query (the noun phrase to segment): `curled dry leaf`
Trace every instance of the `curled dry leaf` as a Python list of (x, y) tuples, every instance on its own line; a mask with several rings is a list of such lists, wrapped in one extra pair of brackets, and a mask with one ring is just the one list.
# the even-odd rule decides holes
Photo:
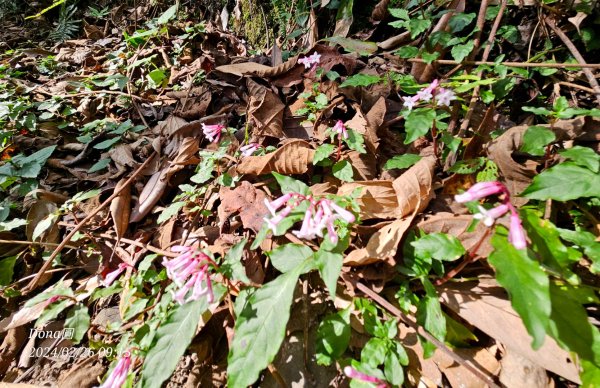
[(580, 383), (578, 368), (568, 352), (559, 347), (552, 338), (546, 337), (544, 343), (539, 350), (535, 351), (530, 346), (531, 338), (518, 314), (513, 310), (505, 292), (492, 278), (482, 278), (477, 282), (450, 282), (438, 287), (442, 302), (465, 320), (513, 351), (542, 367), (576, 383)]
[(237, 172), (241, 174), (261, 175), (270, 173), (274, 171), (283, 174), (301, 174), (307, 172), (309, 166), (312, 162), (315, 150), (313, 150), (308, 142), (301, 140), (293, 140), (288, 142), (274, 152), (261, 156), (252, 156), (243, 158), (237, 167)]
[(27, 215), (27, 219), (28, 223), (26, 227), (26, 234), (29, 241), (33, 241), (34, 238), (39, 241), (53, 243), (57, 243), (59, 239), (59, 229), (56, 223), (58, 218), (54, 215), (58, 208), (55, 203), (47, 200), (37, 200), (31, 207)]
[(239, 213), (243, 226), (256, 232), (260, 230), (264, 222), (263, 218), (268, 214), (268, 210), (265, 205), (266, 194), (262, 191), (257, 189), (247, 181), (242, 181), (240, 185), (234, 189), (224, 187), (220, 190), (219, 195), (221, 202), (218, 208), (219, 223), (221, 227), (229, 217), (235, 213)]
[(370, 180), (376, 177), (376, 161), (374, 155), (371, 153), (367, 153), (361, 154), (356, 151), (349, 151), (341, 158), (349, 161), (354, 171), (354, 176), (360, 178), (360, 180)]
[(110, 213), (113, 220), (116, 233), (119, 239), (124, 235), (127, 229), (129, 222), (131, 211), (131, 185), (124, 186), (127, 181), (127, 178), (123, 178), (116, 184), (115, 191), (122, 189), (118, 195), (113, 199), (110, 205)]
[(250, 96), (249, 100), (248, 117), (253, 122), (256, 127), (255, 135), (264, 136), (269, 136), (281, 138), (284, 136), (283, 131), (283, 115), (285, 106), (274, 92), (250, 79), (247, 80), (248, 91)]
[(381, 21), (385, 19), (385, 18), (388, 14), (388, 8), (390, 1), (391, 0), (380, 0), (375, 7), (372, 12), (371, 17), (374, 21)]
[(338, 195), (350, 195), (355, 189), (362, 189), (357, 199), (360, 208), (360, 215), (363, 220), (375, 218), (401, 218), (415, 211), (420, 212), (426, 207), (433, 196), (433, 170), (436, 160), (432, 157), (427, 157), (422, 159), (394, 181), (369, 181), (348, 183), (339, 188)]
[(18, 353), (27, 339), (27, 332), (25, 327), (17, 327), (8, 331), (0, 347), (0, 375), (4, 375), (10, 365), (15, 359)]

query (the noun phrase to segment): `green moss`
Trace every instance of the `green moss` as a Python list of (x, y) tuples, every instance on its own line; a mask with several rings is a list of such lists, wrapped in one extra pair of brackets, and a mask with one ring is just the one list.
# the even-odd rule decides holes
[[(241, 5), (241, 21), (234, 23), (234, 28), (237, 33), (244, 36), (253, 47), (260, 48), (266, 47), (271, 43), (267, 41), (265, 21), (269, 10), (264, 8), (265, 16), (264, 18), (258, 0), (242, 0)], [(269, 30), (270, 37), (272, 40), (273, 33)], [(270, 23), (268, 19), (266, 23)]]

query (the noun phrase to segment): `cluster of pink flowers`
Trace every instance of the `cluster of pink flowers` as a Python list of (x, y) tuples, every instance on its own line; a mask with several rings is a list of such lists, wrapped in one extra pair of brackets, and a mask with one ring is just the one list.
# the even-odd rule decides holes
[(456, 95), (452, 90), (440, 87), (439, 85), (439, 81), (436, 79), (427, 87), (419, 91), (416, 95), (408, 97), (403, 97), (404, 103), (403, 102), (404, 107), (410, 110), (421, 101), (428, 102), (433, 100), (436, 105), (441, 105), (450, 106), (451, 101), (456, 100)]
[(376, 377), (360, 372), (350, 366), (346, 366), (344, 369), (344, 373), (350, 378), (360, 380), (364, 382), (376, 384), (376, 388), (385, 388), (389, 386), (386, 381)]
[[(209, 303), (213, 302), (214, 298), (210, 276), (210, 266), (215, 264), (211, 258), (202, 252), (185, 246), (173, 246), (171, 250), (182, 254), (171, 260), (163, 259), (163, 265), (167, 271), (167, 275), (179, 288), (173, 295), (175, 301), (181, 305), (192, 300), (196, 300), (205, 295)], [(185, 298), (191, 289), (192, 293), (186, 300)]]
[(222, 132), (226, 127), (225, 126), (221, 124), (207, 125), (203, 123), (202, 124), (202, 129), (203, 133), (207, 139), (211, 142), (218, 142), (220, 139)]
[[(340, 219), (348, 223), (355, 222), (355, 217), (352, 213), (338, 205), (333, 201), (325, 198), (317, 199), (297, 193), (288, 193), (271, 202), (265, 199), (265, 205), (269, 210), (272, 217), (263, 219), (267, 222), (268, 227), (275, 233), (277, 225), (290, 214), (292, 210), (303, 202), (308, 200), (309, 204), (304, 217), (300, 231), (291, 232), (299, 238), (308, 239), (313, 239), (317, 237), (323, 237), (323, 230), (327, 229), (328, 234), (332, 243), (336, 244), (338, 241), (338, 236), (334, 226), (334, 220)], [(281, 211), (277, 212), (281, 207), (284, 207)]]
[(246, 145), (241, 147), (240, 146), (240, 151), (243, 156), (250, 156), (254, 154), (257, 150), (261, 148), (261, 146), (257, 143), (250, 143)]
[(349, 135), (348, 134), (347, 129), (344, 124), (341, 120), (338, 120), (332, 130), (339, 135), (339, 136), (345, 138), (343, 139), (348, 139)]
[(125, 383), (130, 367), (132, 363), (130, 351), (125, 351), (121, 357), (118, 361), (117, 364), (109, 376), (102, 385), (97, 388), (119, 388)]
[(298, 59), (298, 63), (300, 63), (304, 65), (306, 69), (310, 68), (312, 66), (316, 66), (320, 61), (321, 55), (315, 52), (311, 55), (303, 58)]
[(481, 199), (493, 195), (502, 195), (502, 204), (488, 210), (479, 205), (479, 213), (474, 215), (475, 219), (480, 219), (488, 227), (493, 225), (497, 219), (501, 217), (508, 212), (510, 212), (509, 242), (517, 249), (523, 249), (527, 247), (526, 235), (521, 223), (518, 212), (514, 206), (510, 203), (510, 194), (506, 186), (499, 182), (495, 181), (491, 182), (481, 182), (474, 185), (465, 192), (455, 196), (455, 200), (460, 203), (463, 203)]

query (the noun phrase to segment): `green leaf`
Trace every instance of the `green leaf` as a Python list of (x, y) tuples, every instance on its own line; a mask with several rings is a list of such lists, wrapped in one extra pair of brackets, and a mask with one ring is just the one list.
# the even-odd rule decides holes
[(485, 163), (485, 158), (474, 158), (476, 159), (461, 160), (456, 162), (448, 171), (459, 174), (470, 174), (474, 173), (480, 169)]
[(523, 136), (522, 144), (520, 150), (535, 156), (543, 156), (545, 153), (545, 147), (556, 139), (556, 137), (553, 131), (545, 127), (536, 126), (528, 127)]
[(56, 318), (62, 312), (73, 302), (69, 299), (63, 298), (65, 299), (60, 299), (56, 302), (51, 304), (45, 308), (41, 315), (38, 318), (34, 326), (37, 327), (41, 327), (47, 322)]
[(12, 280), (14, 273), (14, 267), (18, 256), (13, 256), (0, 260), (0, 286), (6, 286), (10, 284)]
[(476, 336), (467, 328), (462, 324), (450, 317), (446, 315), (446, 328), (447, 330), (446, 341), (456, 347), (463, 347), (467, 348), (471, 346), (470, 340), (473, 342), (478, 340)]
[[(384, 364), (384, 373), (387, 380), (395, 386), (401, 387), (404, 381), (404, 372), (401, 363), (399, 355), (394, 351), (390, 349), (385, 355)], [(399, 343), (397, 347), (402, 349), (404, 351)]]
[(526, 107), (522, 107), (522, 110), (526, 112), (530, 112), (536, 115), (547, 116), (551, 115), (552, 113), (551, 111), (545, 108), (541, 107), (532, 107), (524, 106)]
[(520, 194), (528, 198), (542, 200), (553, 199), (559, 201), (566, 201), (584, 197), (598, 197), (600, 194), (600, 175), (569, 162), (564, 162), (545, 171), (534, 177), (532, 183)]
[(362, 154), (366, 153), (366, 150), (364, 146), (364, 138), (362, 134), (357, 131), (353, 129), (347, 129), (348, 138), (343, 140), (348, 146), (349, 148), (358, 152)]
[(110, 148), (121, 140), (120, 135), (116, 137), (103, 141), (93, 146), (94, 149), (97, 149), (102, 150)]
[(413, 39), (420, 34), (426, 31), (431, 25), (431, 20), (429, 19), (411, 19), (408, 23), (408, 28), (411, 34), (411, 39)]
[(388, 160), (385, 164), (383, 168), (387, 170), (396, 169), (405, 169), (410, 167), (415, 164), (423, 158), (419, 155), (413, 154), (405, 154), (403, 155), (398, 155)]
[(49, 146), (38, 151), (28, 156), (25, 156), (21, 154), (13, 157), (12, 159), (12, 163), (7, 163), (0, 167), (0, 175), (4, 175), (25, 178), (37, 178), (43, 166), (56, 148), (56, 146)]
[(328, 315), (321, 321), (317, 330), (316, 349), (316, 360), (318, 365), (331, 365), (337, 359), (343, 355), (348, 346), (351, 335), (350, 316), (351, 310), (348, 308), (341, 311)]
[(476, 15), (475, 13), (459, 13), (454, 15), (453, 15), (449, 22), (449, 25), (452, 32), (455, 33), (462, 31), (466, 27), (475, 19)]
[(485, 164), (485, 167), (481, 171), (477, 173), (476, 178), (476, 182), (481, 182), (494, 181), (498, 179), (498, 167), (493, 161), (488, 159)]
[(593, 363), (589, 361), (585, 360), (580, 360), (580, 365), (582, 369), (580, 376), (582, 382), (580, 387), (585, 388), (598, 388), (599, 386), (598, 382), (600, 381), (600, 368)]
[(13, 220), (0, 222), (0, 231), (8, 231), (28, 224), (28, 221), (23, 219), (11, 219)]
[(315, 255), (316, 266), (327, 288), (332, 299), (335, 299), (337, 282), (342, 269), (344, 256), (340, 253), (336, 253), (320, 249)]
[(361, 363), (366, 364), (370, 366), (375, 368), (382, 364), (383, 364), (387, 350), (386, 342), (384, 339), (373, 337), (366, 343), (361, 352)]
[(491, 240), (494, 250), (489, 256), (488, 262), (495, 268), (497, 281), (508, 291), (512, 306), (521, 317), (529, 333), (533, 337), (532, 348), (537, 349), (543, 344), (550, 317), (551, 309), (550, 289), (548, 277), (539, 264), (528, 257), (526, 250), (518, 250), (508, 242), (506, 229), (502, 227), (497, 227), (496, 232)]
[(414, 248), (415, 255), (421, 259), (432, 258), (443, 261), (453, 261), (461, 257), (466, 252), (460, 241), (456, 237), (443, 233), (432, 233), (422, 237), (417, 240), (410, 243)]
[(311, 248), (306, 245), (289, 243), (278, 247), (267, 253), (274, 267), (281, 272), (284, 273), (288, 272), (296, 268), (304, 261), (312, 256), (314, 252)]
[(157, 20), (157, 24), (161, 25), (165, 24), (175, 17), (178, 7), (178, 3), (177, 3), (166, 10)]
[(294, 179), (288, 176), (283, 175), (272, 171), (272, 175), (274, 176), (281, 188), (281, 190), (284, 194), (296, 192), (304, 195), (308, 195), (310, 191), (308, 186), (302, 182)]
[(388, 10), (392, 16), (406, 21), (410, 20), (409, 14), (407, 9), (401, 8), (389, 8)]
[(324, 108), (328, 104), (328, 100), (327, 96), (323, 93), (319, 93), (315, 98), (315, 101), (319, 106)]
[[(600, 365), (600, 333), (597, 328), (590, 323), (586, 310), (576, 296), (578, 290), (570, 287), (551, 284), (550, 290), (551, 294), (552, 309), (551, 318), (549, 322), (548, 332), (563, 348), (576, 353), (581, 358)], [(593, 301), (595, 297), (592, 291), (581, 289), (581, 291), (589, 293), (589, 299)]]
[(285, 330), (290, 314), (290, 309), (298, 278), (304, 269), (302, 264), (297, 268), (282, 275), (258, 289), (246, 299), (244, 305), (240, 306), (236, 300), (235, 310), (240, 312), (235, 322), (234, 335), (228, 357), (228, 388), (246, 388), (257, 380), (261, 371), (271, 363), (278, 352), (285, 335)]
[(377, 75), (365, 74), (356, 74), (346, 78), (346, 80), (339, 87), (345, 87), (349, 86), (358, 87), (362, 86), (364, 87), (376, 84), (382, 81), (381, 77)]
[(396, 55), (400, 57), (401, 58), (414, 58), (418, 55), (419, 51), (420, 50), (416, 47), (410, 46), (403, 46), (394, 53)]
[(313, 164), (316, 165), (320, 162), (326, 159), (333, 153), (336, 148), (337, 147), (332, 144), (323, 144), (318, 147), (315, 152), (313, 158)]
[(351, 52), (355, 52), (361, 55), (370, 55), (376, 52), (378, 48), (376, 43), (374, 42), (358, 40), (336, 36), (327, 38), (323, 40), (342, 46), (346, 51)]
[(471, 40), (467, 42), (468, 43), (454, 45), (451, 50), (451, 54), (454, 59), (459, 62), (461, 62), (470, 54), (474, 47), (474, 42), (475, 41)]
[(73, 336), (71, 340), (75, 344), (79, 344), (80, 342), (86, 334), (88, 329), (90, 325), (90, 317), (88, 312), (88, 308), (83, 304), (78, 304), (68, 311), (67, 317), (64, 324), (65, 328), (69, 328), (73, 329)]
[(110, 157), (105, 159), (102, 159), (97, 162), (93, 165), (92, 165), (88, 171), (88, 173), (93, 173), (101, 170), (107, 168), (111, 161)]
[(42, 234), (53, 227), (57, 219), (58, 219), (58, 215), (54, 214), (50, 214), (40, 221), (38, 223), (35, 227), (32, 234), (32, 241), (36, 241)]
[(432, 108), (418, 108), (413, 110), (405, 116), (405, 130), (407, 135), (404, 144), (409, 144), (421, 137), (426, 135), (432, 127), (437, 114)]
[(579, 146), (573, 146), (572, 148), (564, 150), (559, 151), (560, 155), (566, 158), (572, 160), (576, 164), (580, 166), (585, 167), (594, 172), (597, 173), (600, 171), (600, 156), (593, 150), (591, 148)]
[(184, 201), (177, 201), (179, 202), (174, 202), (165, 208), (163, 210), (159, 216), (156, 223), (160, 224), (168, 220), (172, 217), (177, 215), (180, 210), (185, 206), (186, 202)]
[(345, 182), (353, 182), (353, 172), (352, 165), (346, 160), (342, 160), (334, 164), (332, 171), (333, 176)]
[[(163, 324), (158, 328), (152, 345), (146, 356), (141, 372), (140, 386), (144, 388), (160, 387), (172, 374), (182, 356), (196, 334), (196, 330), (202, 314), (210, 307), (206, 297), (180, 305), (175, 305)], [(225, 292), (225, 287), (217, 284), (213, 288), (214, 297), (216, 301), (220, 300)]]
[(225, 256), (220, 266), (220, 270), (226, 278), (245, 283), (250, 285), (251, 281), (247, 276), (245, 268), (241, 261), (245, 246), (248, 239), (244, 239), (233, 246), (232, 246)]
[(592, 265), (590, 269), (591, 273), (596, 273), (600, 272), (600, 243), (595, 240), (596, 238), (594, 234), (584, 231), (576, 231), (558, 228), (557, 229), (562, 239), (577, 245), (581, 248), (586, 256), (592, 261)]
[[(426, 277), (422, 277), (421, 281), (425, 289), (426, 295), (422, 297), (418, 305), (417, 316), (417, 322), (438, 340), (444, 341), (446, 334), (446, 324), (445, 317), (441, 309), (437, 293), (431, 282)], [(422, 342), (424, 353), (424, 358), (428, 358), (432, 356), (436, 346), (420, 336)]]

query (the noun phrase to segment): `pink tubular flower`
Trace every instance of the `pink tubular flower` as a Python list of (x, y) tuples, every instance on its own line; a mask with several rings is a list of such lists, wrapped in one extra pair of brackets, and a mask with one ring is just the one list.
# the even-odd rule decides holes
[(225, 126), (220, 124), (211, 125), (207, 125), (203, 123), (202, 124), (202, 129), (203, 133), (207, 139), (211, 142), (218, 142), (220, 138), (222, 132), (225, 128)]
[(419, 100), (420, 99), (416, 96), (411, 96), (413, 97), (402, 97), (403, 101), (404, 101), (403, 106), (409, 110), (409, 111), (412, 110)]
[(527, 243), (525, 233), (520, 220), (518, 212), (513, 208), (511, 209), (510, 224), (508, 239), (511, 244), (517, 249), (526, 249)]
[[(265, 200), (265, 204), (271, 214), (271, 218), (266, 217), (264, 220), (269, 228), (275, 233), (278, 224), (290, 214), (292, 210), (303, 202), (308, 201), (308, 207), (305, 213), (301, 228), (297, 231), (291, 232), (299, 238), (312, 239), (319, 237), (323, 237), (323, 230), (326, 229), (332, 243), (337, 244), (338, 237), (334, 222), (339, 219), (347, 223), (351, 223), (355, 221), (355, 216), (349, 211), (336, 204), (332, 200), (324, 198), (318, 199), (297, 193), (289, 193), (271, 202)], [(277, 210), (285, 205), (284, 209), (277, 214)]]
[(132, 362), (131, 359), (131, 355), (129, 351), (126, 351), (121, 357), (118, 361), (117, 364), (109, 376), (99, 388), (120, 388), (124, 383), (127, 378), (128, 373)]
[(60, 300), (63, 297), (60, 295), (56, 295), (52, 296), (42, 303), (44, 303), (44, 309), (50, 305)]
[(105, 287), (109, 287), (121, 274), (127, 267), (128, 265), (124, 263), (120, 263), (117, 269), (107, 274), (102, 282), (102, 283)]
[(450, 106), (451, 102), (452, 101), (456, 99), (456, 95), (455, 94), (452, 90), (443, 88), (440, 88), (435, 96), (435, 98), (436, 102), (440, 105)]
[(310, 67), (319, 63), (320, 61), (321, 55), (315, 52), (310, 56), (298, 59), (298, 62), (304, 65), (306, 69), (310, 68)]
[(341, 120), (338, 120), (333, 128), (333, 131), (337, 133), (337, 134), (345, 139), (348, 139), (349, 136), (346, 128), (344, 124)]
[(344, 369), (344, 374), (350, 378), (360, 380), (365, 382), (377, 384), (377, 388), (384, 388), (388, 386), (388, 385), (385, 381), (381, 379), (358, 371), (350, 366), (346, 366)]
[(488, 226), (488, 227), (493, 225), (497, 219), (504, 215), (505, 213), (509, 211), (509, 206), (503, 203), (489, 210), (486, 209), (478, 205), (479, 213), (475, 214), (473, 218), (483, 220), (484, 225)]
[[(167, 269), (167, 276), (180, 288), (175, 292), (173, 292), (173, 299), (181, 305), (190, 301), (196, 300), (205, 295), (209, 303), (213, 302), (214, 298), (210, 276), (210, 265), (212, 261), (207, 255), (202, 252), (191, 249), (193, 248), (182, 246), (174, 246), (171, 250), (182, 254), (171, 260), (164, 259), (162, 264)], [(188, 294), (191, 289), (192, 293), (186, 300), (185, 298)]]
[(483, 182), (477, 183), (470, 188), (465, 192), (461, 194), (455, 195), (455, 201), (459, 203), (463, 203), (481, 199), (488, 196), (501, 193), (508, 193), (505, 186), (499, 182), (494, 181), (492, 182)]
[(257, 143), (250, 143), (246, 145), (241, 147), (240, 146), (240, 151), (243, 156), (250, 156), (260, 148), (260, 145)]
[(521, 223), (518, 212), (510, 201), (510, 194), (507, 188), (500, 182), (495, 181), (493, 182), (481, 182), (474, 185), (464, 193), (455, 196), (455, 200), (460, 203), (472, 201), (481, 199), (491, 195), (499, 194), (503, 194), (502, 200), (501, 204), (489, 210), (479, 206), (479, 213), (474, 215), (474, 219), (481, 219), (485, 225), (489, 227), (493, 225), (498, 218), (510, 211), (510, 223), (508, 241), (517, 249), (523, 249), (527, 247), (526, 235)]
[(456, 100), (456, 95), (452, 90), (440, 87), (439, 80), (436, 79), (431, 82), (431, 84), (417, 92), (417, 94), (411, 97), (402, 97), (403, 101), (403, 106), (410, 111), (420, 101), (428, 102), (433, 100), (434, 105), (441, 105), (450, 106), (451, 101)]

